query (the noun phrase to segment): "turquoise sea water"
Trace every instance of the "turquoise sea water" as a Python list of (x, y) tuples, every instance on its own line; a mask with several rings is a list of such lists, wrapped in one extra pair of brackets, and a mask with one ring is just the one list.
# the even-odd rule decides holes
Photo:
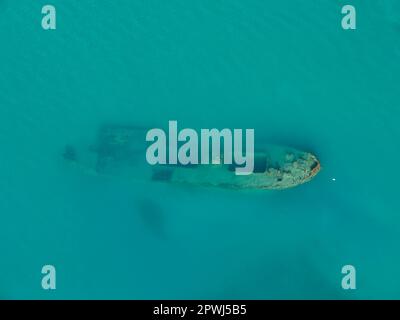
[[(41, 7), (47, 3), (37, 0), (0, 0), (0, 298), (95, 298), (172, 299), (179, 298), (304, 299), (400, 298), (400, 206), (398, 198), (400, 142), (400, 2), (396, 0), (373, 1), (305, 0), (160, 1), (50, 0), (57, 10), (57, 31), (44, 31), (41, 27)], [(66, 167), (61, 156), (65, 144), (93, 140), (99, 125), (106, 123), (130, 123), (149, 127), (166, 126), (168, 120), (177, 120), (182, 127), (205, 128), (255, 128), (256, 139), (290, 146), (315, 153), (321, 161), (324, 170), (310, 183), (286, 191), (248, 192), (178, 187), (166, 184), (144, 183), (90, 176)], [(346, 31), (341, 28), (341, 7), (349, 2), (357, 8), (357, 30)], [(57, 272), (57, 290), (45, 292), (41, 287), (41, 267), (47, 264), (55, 265)], [(347, 264), (355, 265), (357, 272), (357, 290), (341, 290), (341, 267)]]

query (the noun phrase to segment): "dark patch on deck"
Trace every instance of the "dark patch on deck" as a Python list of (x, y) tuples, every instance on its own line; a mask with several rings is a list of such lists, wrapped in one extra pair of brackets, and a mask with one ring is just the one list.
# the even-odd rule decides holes
[(154, 171), (151, 179), (153, 180), (151, 181), (163, 181), (167, 182), (171, 180), (173, 172), (173, 170), (163, 169), (165, 170), (158, 170)]

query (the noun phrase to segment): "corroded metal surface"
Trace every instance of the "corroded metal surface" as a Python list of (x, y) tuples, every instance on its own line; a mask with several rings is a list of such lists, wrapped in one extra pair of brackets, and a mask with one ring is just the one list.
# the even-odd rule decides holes
[(65, 148), (64, 159), (93, 174), (102, 175), (123, 175), (134, 179), (200, 186), (209, 186), (234, 189), (284, 189), (294, 187), (309, 181), (318, 174), (321, 168), (320, 162), (313, 154), (288, 147), (272, 145), (266, 146), (261, 151), (254, 154), (255, 164), (255, 170), (251, 175), (240, 176), (235, 174), (235, 166), (221, 163), (191, 165), (187, 166), (179, 165), (159, 165), (151, 166), (145, 162), (145, 129), (127, 125), (109, 125), (100, 128), (94, 145), (80, 148), (69, 145)]

